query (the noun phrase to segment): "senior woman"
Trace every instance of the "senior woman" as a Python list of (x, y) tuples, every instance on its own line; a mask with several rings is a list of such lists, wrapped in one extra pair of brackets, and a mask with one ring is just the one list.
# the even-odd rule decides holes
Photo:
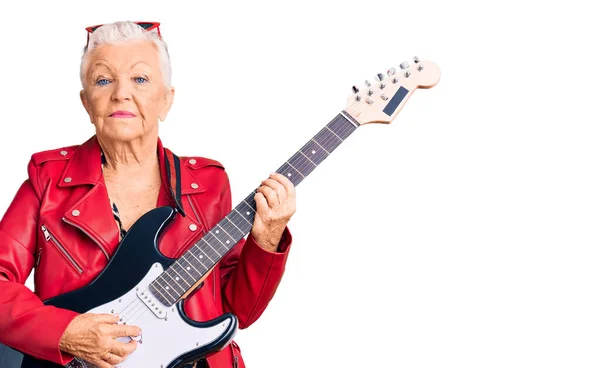
[[(172, 188), (168, 157), (178, 157), (163, 146), (158, 134), (159, 122), (165, 120), (173, 102), (174, 90), (170, 83), (171, 72), (168, 51), (155, 23), (117, 22), (88, 29), (88, 44), (84, 49), (81, 66), (81, 100), (95, 128), (95, 134), (82, 144), (33, 154), (28, 167), (28, 179), (23, 182), (0, 224), (0, 342), (31, 356), (63, 365), (78, 357), (102, 368), (114, 366), (124, 361), (138, 346), (135, 340), (126, 343), (116, 340), (117, 335), (135, 336), (141, 333), (140, 326), (117, 325), (117, 317), (107, 314), (79, 313), (46, 305), (42, 301), (89, 284), (103, 271), (131, 226), (145, 213), (159, 206), (171, 206), (181, 209), (161, 235), (159, 249), (163, 255), (174, 258), (179, 256), (231, 211), (231, 196), (227, 174), (220, 162), (200, 157), (181, 157), (179, 174), (180, 196)], [(260, 316), (273, 296), (282, 277), (291, 241), (287, 223), (295, 211), (295, 193), (293, 184), (283, 175), (271, 174), (255, 192), (256, 214), (250, 234), (225, 255), (204, 281), (203, 286), (185, 300), (184, 308), (188, 316), (197, 321), (207, 321), (230, 311), (238, 318), (240, 328), (246, 328)], [(233, 341), (223, 349), (199, 361), (197, 367), (244, 367), (239, 348)], [(35, 292), (31, 291), (23, 284), (35, 267)]]

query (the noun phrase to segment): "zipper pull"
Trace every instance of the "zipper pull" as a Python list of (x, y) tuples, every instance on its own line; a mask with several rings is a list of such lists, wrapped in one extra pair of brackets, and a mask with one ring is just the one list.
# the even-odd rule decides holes
[(236, 356), (234, 356), (234, 368), (237, 368), (238, 366), (238, 357)]
[(45, 236), (45, 240), (47, 241), (50, 240), (51, 237), (50, 234), (45, 225), (41, 225), (43, 226), (41, 228)]
[(42, 253), (42, 249), (44, 249), (40, 247), (38, 251), (37, 257), (34, 267), (37, 268), (39, 266), (41, 258)]

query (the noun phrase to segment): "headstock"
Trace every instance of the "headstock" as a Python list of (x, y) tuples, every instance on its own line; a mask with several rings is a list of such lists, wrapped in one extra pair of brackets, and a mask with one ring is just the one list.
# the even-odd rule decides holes
[(346, 112), (362, 125), (370, 123), (390, 123), (395, 117), (415, 90), (419, 88), (426, 89), (433, 87), (440, 81), (440, 70), (435, 63), (428, 61), (422, 61), (414, 56), (413, 63), (401, 62), (399, 71), (394, 68), (388, 69), (386, 75), (378, 73), (374, 81), (365, 81), (365, 87), (360, 89), (357, 85), (352, 87), (353, 94), (348, 98)]

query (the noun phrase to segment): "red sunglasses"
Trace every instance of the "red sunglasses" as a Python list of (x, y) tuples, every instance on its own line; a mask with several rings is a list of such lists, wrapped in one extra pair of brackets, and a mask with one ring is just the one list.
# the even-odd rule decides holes
[[(161, 37), (159, 25), (160, 27), (160, 22), (134, 22), (138, 25), (141, 26), (144, 30), (149, 31), (156, 29), (158, 33), (159, 37), (160, 35)], [(92, 26), (85, 28), (88, 33), (87, 34), (87, 41), (86, 45), (90, 44), (89, 43), (89, 38), (91, 33), (92, 33), (100, 27), (104, 25), (102, 24), (100, 25)]]

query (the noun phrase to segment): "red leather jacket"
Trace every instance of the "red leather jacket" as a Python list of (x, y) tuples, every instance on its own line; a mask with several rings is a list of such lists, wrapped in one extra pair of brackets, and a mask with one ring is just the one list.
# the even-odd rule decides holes
[[(119, 230), (112, 213), (101, 170), (101, 150), (95, 135), (83, 144), (33, 154), (28, 167), (29, 178), (23, 183), (0, 223), (0, 281), (0, 315), (0, 342), (36, 357), (62, 364), (68, 363), (72, 358), (58, 349), (59, 341), (68, 324), (77, 314), (71, 311), (43, 305), (41, 301), (86, 285), (101, 272), (115, 252), (119, 242)], [(240, 329), (246, 328), (260, 316), (273, 296), (282, 277), (292, 237), (286, 228), (277, 253), (268, 252), (259, 246), (251, 236), (237, 244), (219, 263), (205, 280), (202, 287), (185, 300), (185, 310), (190, 318), (200, 321), (209, 320), (229, 311), (238, 317)], [(232, 209), (229, 181), (222, 165), (216, 161), (198, 157), (181, 157), (182, 202), (186, 216), (177, 215), (162, 234), (159, 249), (167, 257), (178, 257), (198, 240)], [(236, 342), (208, 357), (210, 368), (244, 366)], [(157, 206), (174, 205), (166, 175), (162, 143), (159, 138), (157, 148), (163, 179)], [(23, 285), (34, 267), (35, 293)], [(46, 240), (45, 231), (51, 233), (60, 245)]]

